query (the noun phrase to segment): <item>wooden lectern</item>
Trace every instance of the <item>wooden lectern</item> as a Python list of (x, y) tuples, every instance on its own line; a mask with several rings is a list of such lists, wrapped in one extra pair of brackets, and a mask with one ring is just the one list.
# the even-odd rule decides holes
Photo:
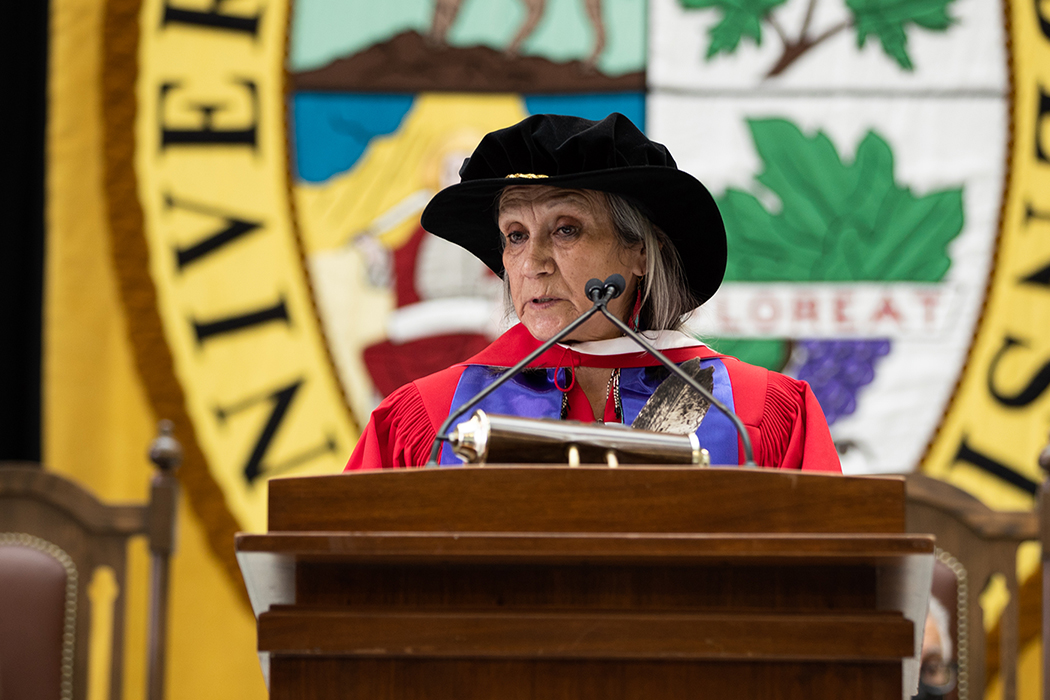
[(268, 534), (238, 536), (237, 554), (258, 621), (258, 646), (274, 700), (325, 698), (498, 699), (841, 698), (897, 698), (914, 693), (933, 558), (933, 537), (904, 534), (904, 481), (899, 478), (849, 477), (768, 470), (675, 468), (451, 467), (270, 481)]

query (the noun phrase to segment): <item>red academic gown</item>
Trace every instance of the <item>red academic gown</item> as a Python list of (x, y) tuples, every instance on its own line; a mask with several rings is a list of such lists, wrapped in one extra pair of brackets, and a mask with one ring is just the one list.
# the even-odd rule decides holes
[[(666, 349), (662, 352), (677, 364), (696, 357), (719, 360), (727, 370), (734, 408), (751, 436), (755, 461), (759, 466), (818, 471), (841, 472), (838, 456), (822, 411), (808, 383), (719, 354), (702, 345)], [(373, 412), (345, 470), (423, 466), (427, 462), (437, 430), (450, 413), (454, 396), (466, 369), (479, 366), (498, 368), (510, 367), (541, 344), (519, 323), (481, 352), (466, 361), (402, 386), (387, 397)], [(557, 345), (529, 365), (536, 368), (561, 368), (583, 366), (633, 368), (659, 365), (655, 358), (643, 352), (608, 355), (588, 355)], [(591, 421), (595, 420), (588, 400), (578, 385), (569, 382), (567, 419)], [(605, 421), (616, 420), (611, 399), (606, 408)], [(743, 444), (737, 440), (737, 464), (744, 461)]]

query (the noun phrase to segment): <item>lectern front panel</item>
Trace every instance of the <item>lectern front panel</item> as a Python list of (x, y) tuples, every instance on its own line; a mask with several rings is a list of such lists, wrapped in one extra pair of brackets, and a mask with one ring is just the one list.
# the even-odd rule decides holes
[(904, 534), (904, 487), (901, 479), (861, 478), (741, 469), (505, 467), (419, 470), (270, 481), (270, 533), (238, 536), (238, 555), (258, 618), (259, 649), (268, 660), (272, 699), (346, 698), (434, 700), (723, 698), (889, 698), (910, 696), (903, 677), (914, 672), (916, 624), (923, 616), (933, 548), (932, 538)]

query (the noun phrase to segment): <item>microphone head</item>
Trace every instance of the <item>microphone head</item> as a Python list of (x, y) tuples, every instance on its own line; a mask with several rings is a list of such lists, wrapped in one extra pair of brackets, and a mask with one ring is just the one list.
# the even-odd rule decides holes
[(610, 299), (616, 298), (622, 294), (627, 286), (624, 278), (621, 274), (613, 274), (606, 279), (603, 285), (604, 291), (613, 290)]
[(588, 299), (596, 302), (603, 292), (605, 285), (602, 281), (596, 278), (592, 278), (585, 284), (585, 293)]

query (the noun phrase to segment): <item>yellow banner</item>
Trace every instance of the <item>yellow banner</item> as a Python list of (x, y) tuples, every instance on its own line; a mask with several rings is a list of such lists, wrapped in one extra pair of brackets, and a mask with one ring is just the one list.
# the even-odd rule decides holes
[(1000, 224), (998, 251), (979, 328), (964, 371), (946, 417), (932, 442), (922, 469), (928, 473), (954, 483), (998, 509), (1031, 509), (1036, 486), (1043, 479), (1035, 460), (1046, 443), (1050, 419), (1050, 185), (1050, 11), (1045, 3), (1014, 2), (1008, 4), (1012, 34), (1012, 148)]
[[(265, 530), (265, 479), (278, 475), (338, 472), (356, 440), (356, 430), (340, 391), (316, 315), (291, 208), (285, 123), (284, 61), (288, 6), (284, 2), (232, 3), (210, 8), (157, 0), (142, 2), (138, 75), (132, 94), (138, 95), (134, 129), (136, 143), (134, 169), (149, 254), (149, 273), (158, 298), (156, 307), (188, 413), (207, 466), (241, 528), (256, 531)], [(138, 270), (120, 270), (127, 287), (149, 283), (135, 277)], [(131, 320), (147, 326), (152, 319), (145, 317)]]

